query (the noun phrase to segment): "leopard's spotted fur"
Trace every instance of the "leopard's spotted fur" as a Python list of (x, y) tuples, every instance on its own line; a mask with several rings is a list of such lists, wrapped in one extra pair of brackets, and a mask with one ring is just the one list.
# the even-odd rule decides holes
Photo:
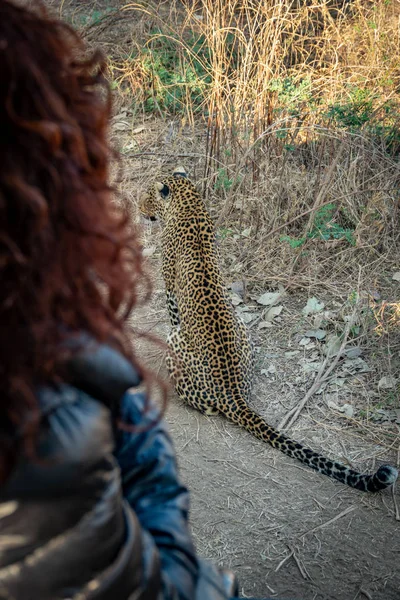
[(391, 485), (397, 479), (397, 470), (388, 465), (381, 466), (374, 475), (361, 474), (341, 464), (326, 458), (294, 441), (273, 428), (248, 405), (253, 369), (253, 354), (250, 340), (245, 326), (237, 316), (229, 299), (219, 266), (213, 224), (200, 195), (182, 168), (177, 168), (173, 175), (154, 185), (142, 196), (140, 209), (143, 215), (152, 219), (159, 218), (162, 223), (162, 271), (166, 286), (167, 304), (172, 328), (168, 338), (171, 351), (167, 358), (167, 366), (180, 398), (205, 414), (221, 413), (259, 438), (314, 469), (352, 487), (365, 491), (377, 491)]

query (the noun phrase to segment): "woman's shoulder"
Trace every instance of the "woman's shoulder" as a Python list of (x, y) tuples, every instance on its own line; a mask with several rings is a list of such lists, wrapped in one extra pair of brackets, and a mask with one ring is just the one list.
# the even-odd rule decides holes
[(2, 496), (24, 497), (57, 496), (72, 494), (83, 486), (89, 493), (102, 485), (102, 475), (112, 467), (112, 454), (114, 447), (114, 436), (111, 417), (108, 409), (84, 392), (70, 385), (63, 384), (58, 386), (40, 387), (36, 393), (41, 415), (41, 421), (37, 445), (30, 455), (22, 455), (13, 473), (2, 492)]

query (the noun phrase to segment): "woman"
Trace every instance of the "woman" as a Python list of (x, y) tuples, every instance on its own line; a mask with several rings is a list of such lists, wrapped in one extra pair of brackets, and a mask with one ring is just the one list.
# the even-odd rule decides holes
[(222, 599), (232, 592), (233, 577), (197, 560), (188, 529), (188, 493), (178, 480), (173, 447), (156, 410), (140, 395), (127, 390), (150, 378), (135, 357), (127, 335), (127, 320), (139, 294), (139, 284), (148, 288), (137, 240), (114, 202), (107, 182), (110, 153), (106, 134), (111, 105), (104, 75), (104, 64), (98, 55), (79, 61), (85, 50), (70, 28), (48, 17), (43, 9), (34, 12), (9, 0), (0, 1), (0, 260), (1, 277), (0, 320), (0, 598), (16, 600), (95, 599)]

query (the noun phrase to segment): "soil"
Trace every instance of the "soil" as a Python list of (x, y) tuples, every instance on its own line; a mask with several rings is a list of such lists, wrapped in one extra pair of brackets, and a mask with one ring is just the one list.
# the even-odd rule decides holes
[[(241, 596), (298, 600), (397, 600), (400, 596), (400, 574), (398, 568), (400, 541), (399, 490), (370, 495), (353, 490), (314, 472), (259, 441), (222, 417), (206, 417), (181, 403), (172, 390), (165, 415), (175, 444), (182, 479), (192, 492), (190, 522), (197, 549), (200, 555), (234, 570), (239, 578)], [(375, 360), (372, 346), (364, 357), (372, 373), (358, 373), (347, 379), (344, 388), (327, 388), (326, 393), (312, 397), (297, 421), (285, 432), (317, 451), (362, 471), (373, 471), (382, 463), (399, 464), (399, 429), (391, 423), (362, 422), (326, 406), (332, 396), (339, 407), (349, 403), (358, 412), (377, 405), (377, 381), (391, 369), (399, 369), (399, 350), (392, 352), (392, 364)], [(307, 292), (294, 292), (283, 299), (283, 312), (270, 328), (258, 330), (262, 309), (250, 297), (245, 301), (250, 311), (259, 316), (248, 326), (257, 351), (257, 365), (251, 405), (274, 426), (303, 398), (312, 384), (314, 375), (304, 375), (304, 364), (321, 356), (319, 343), (303, 348), (299, 343), (306, 331), (314, 326), (312, 319), (305, 319), (301, 311), (308, 301)], [(197, 134), (175, 121), (167, 122), (151, 117), (133, 118), (119, 107), (114, 120), (113, 140), (123, 152), (119, 180), (127, 210), (136, 221), (138, 199), (150, 181), (182, 162), (195, 181), (201, 177), (201, 132)], [(153, 280), (153, 294), (149, 304), (134, 314), (134, 325), (165, 341), (169, 327), (161, 272), (160, 226), (140, 225), (149, 271)], [(138, 351), (147, 365), (167, 380), (162, 350), (141, 342)], [(237, 280), (234, 257), (226, 255), (222, 239), (220, 246), (227, 283)], [(340, 313), (337, 295), (324, 295), (325, 308)], [(217, 216), (217, 206), (209, 206), (213, 216)]]
[[(176, 447), (182, 480), (190, 488), (192, 501), (190, 523), (199, 554), (235, 571), (240, 581), (240, 590), (243, 597), (275, 598), (298, 600), (347, 600), (352, 599), (394, 600), (399, 598), (400, 578), (398, 567), (400, 548), (400, 522), (396, 512), (400, 499), (398, 489), (374, 495), (358, 492), (314, 472), (259, 441), (222, 417), (206, 417), (181, 403), (172, 392), (166, 411), (166, 419)], [(374, 469), (385, 461), (396, 464), (395, 445), (391, 451), (336, 412), (328, 409), (319, 396), (312, 399), (306, 411), (287, 433), (311, 447), (361, 470)], [(262, 355), (254, 382), (252, 406), (272, 424), (277, 425), (282, 417), (302, 398), (310, 383), (302, 387), (297, 381), (299, 366), (284, 354), (294, 349), (292, 327), (278, 326), (261, 333), (251, 332)], [(165, 340), (168, 328), (160, 271), (160, 261), (157, 250), (148, 261), (155, 277), (153, 298), (148, 306), (137, 311), (134, 323)], [(167, 377), (162, 361), (162, 351), (153, 348), (139, 350), (150, 367)], [(307, 299), (290, 298), (291, 309), (297, 304), (299, 314)], [(261, 374), (261, 368), (273, 364), (276, 370), (269, 378)], [(158, 240), (158, 230), (155, 226), (153, 236)]]

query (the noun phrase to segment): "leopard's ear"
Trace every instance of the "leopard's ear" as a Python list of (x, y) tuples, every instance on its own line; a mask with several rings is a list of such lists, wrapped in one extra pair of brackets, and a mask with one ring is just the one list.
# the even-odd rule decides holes
[(155, 186), (157, 190), (158, 190), (160, 194), (164, 199), (167, 198), (170, 193), (170, 189), (167, 185), (162, 183), (163, 182), (156, 182)]
[(173, 175), (174, 177), (179, 178), (177, 177), (187, 178), (187, 174), (185, 169), (181, 166), (174, 168)]

